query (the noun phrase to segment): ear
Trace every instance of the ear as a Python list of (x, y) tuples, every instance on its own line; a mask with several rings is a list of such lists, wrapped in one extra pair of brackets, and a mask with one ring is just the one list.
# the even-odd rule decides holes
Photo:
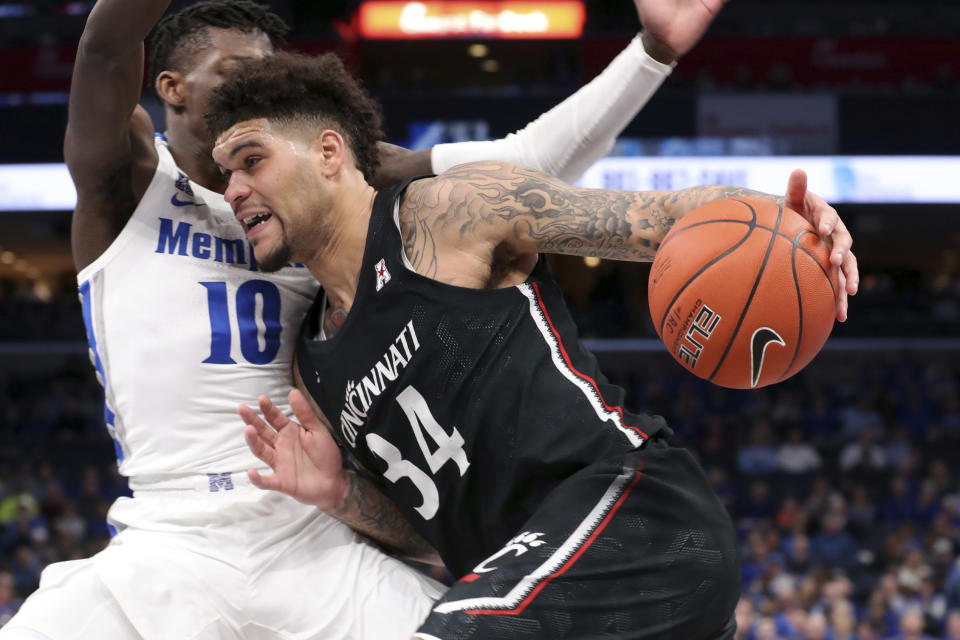
[(183, 74), (175, 71), (165, 70), (158, 75), (155, 82), (155, 88), (157, 93), (165, 103), (175, 109), (184, 109), (186, 100), (186, 82)]
[(321, 175), (327, 178), (332, 178), (339, 173), (343, 165), (347, 151), (343, 138), (337, 131), (326, 129), (315, 138), (311, 144), (311, 150), (320, 160), (319, 170)]

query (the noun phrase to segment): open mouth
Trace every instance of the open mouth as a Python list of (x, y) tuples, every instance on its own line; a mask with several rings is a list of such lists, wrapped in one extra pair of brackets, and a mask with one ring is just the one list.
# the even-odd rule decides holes
[(263, 224), (272, 217), (272, 213), (261, 213), (244, 219), (242, 223), (244, 227), (245, 231), (249, 232), (253, 229)]

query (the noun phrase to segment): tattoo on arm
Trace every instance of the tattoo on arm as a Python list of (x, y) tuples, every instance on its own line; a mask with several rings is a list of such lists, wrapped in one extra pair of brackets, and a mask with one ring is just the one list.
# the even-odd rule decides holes
[(388, 498), (368, 479), (353, 471), (347, 471), (350, 482), (349, 492), (343, 506), (332, 515), (357, 531), (373, 539), (388, 549), (410, 559), (431, 564), (442, 564), (437, 552), (419, 535), (400, 512), (397, 506)]
[(675, 221), (671, 211), (661, 202), (663, 193), (578, 189), (541, 172), (508, 163), (470, 163), (446, 172), (431, 191), (440, 202), (426, 202), (422, 216), (430, 218), (432, 229), (456, 230), (460, 237), (483, 233), (485, 227), (510, 228), (505, 242), (515, 242), (517, 250), (522, 253), (542, 252), (582, 255), (631, 260), (651, 260), (660, 241)]
[(670, 193), (673, 197), (671, 202), (687, 211), (708, 202), (733, 197), (757, 197), (767, 199), (782, 205), (784, 204), (784, 198), (762, 192), (740, 187), (709, 185), (711, 186), (696, 186)]
[(672, 192), (660, 191), (637, 192), (576, 188), (544, 173), (509, 163), (488, 162), (462, 165), (446, 172), (429, 186), (413, 192), (413, 184), (404, 203), (405, 225), (405, 246), (408, 256), (436, 260), (436, 244), (432, 238), (435, 232), (454, 233), (462, 237), (481, 238), (491, 229), (497, 229), (491, 240), (512, 243), (520, 253), (542, 252), (592, 256), (622, 260), (651, 261), (662, 240), (680, 217), (705, 202), (735, 196), (776, 197), (742, 188), (713, 186), (697, 187)]
[(430, 278), (436, 278), (438, 273), (437, 244), (429, 222), (429, 217), (441, 203), (438, 198), (433, 198), (431, 190), (423, 188), (419, 181), (413, 183), (407, 188), (403, 203), (404, 214), (401, 226), (405, 254), (413, 267), (420, 274)]

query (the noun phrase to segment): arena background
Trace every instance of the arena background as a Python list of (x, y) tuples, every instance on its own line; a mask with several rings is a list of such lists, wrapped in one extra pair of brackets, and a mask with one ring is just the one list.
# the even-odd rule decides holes
[[(960, 73), (960, 4), (954, 0), (733, 0), (627, 131), (612, 155), (584, 176), (586, 185), (628, 188), (677, 188), (702, 182), (742, 184), (782, 194), (790, 168), (805, 167), (811, 174), (810, 188), (832, 200), (853, 232), (863, 280), (846, 324), (838, 325), (822, 354), (798, 377), (752, 393), (720, 390), (689, 375), (670, 359), (655, 337), (646, 309), (647, 266), (568, 258), (552, 262), (578, 321), (612, 379), (627, 387), (632, 407), (666, 415), (683, 444), (696, 452), (737, 523), (742, 539), (744, 597), (739, 610), (740, 638), (960, 638), (960, 476), (960, 125), (960, 95), (955, 74)], [(61, 147), (74, 48), (92, 1), (0, 0), (0, 625), (12, 614), (49, 562), (95, 554), (108, 538), (103, 516), (112, 499), (127, 492), (103, 426), (102, 394), (89, 363), (68, 243), (72, 189), (63, 172)], [(635, 33), (638, 21), (629, 0), (586, 1), (583, 33), (575, 37), (429, 34), (433, 6), (420, 10), (417, 37), (366, 38), (358, 1), (279, 0), (269, 3), (294, 26), (290, 46), (308, 52), (337, 50), (383, 104), (390, 141), (410, 146), (504, 135), (526, 123), (597, 73)], [(158, 121), (162, 114), (148, 91), (143, 97)]]

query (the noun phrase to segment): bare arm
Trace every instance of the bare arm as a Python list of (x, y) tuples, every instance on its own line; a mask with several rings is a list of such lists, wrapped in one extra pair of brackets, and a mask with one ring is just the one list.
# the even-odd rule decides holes
[(657, 191), (635, 192), (577, 188), (538, 171), (507, 163), (473, 163), (456, 167), (421, 187), (414, 182), (401, 214), (408, 256), (415, 265), (441, 264), (436, 247), (456, 246), (461, 253), (466, 245), (481, 245), (489, 255), (508, 249), (513, 256), (541, 253), (558, 253), (637, 261), (650, 261), (669, 230), (680, 217), (705, 202), (737, 195), (761, 196), (782, 202), (780, 198), (738, 187), (700, 186), (677, 191)]
[(327, 512), (356, 531), (374, 540), (390, 552), (396, 555), (420, 562), (439, 566), (443, 563), (435, 549), (415, 531), (393, 502), (383, 494), (370, 479), (351, 470), (346, 472), (349, 485), (341, 505)]
[(794, 210), (811, 223), (831, 249), (830, 261), (842, 286), (837, 301), (837, 319), (846, 320), (848, 295), (855, 295), (859, 280), (856, 258), (851, 251), (852, 237), (834, 208), (808, 189), (805, 171), (795, 169), (788, 178), (784, 198), (739, 187), (723, 186), (698, 186), (676, 191), (627, 192), (573, 187), (538, 171), (507, 163), (473, 163), (456, 167), (435, 179), (414, 182), (407, 191), (399, 215), (405, 251), (415, 269), (422, 275), (457, 285), (478, 288), (497, 288), (522, 282), (532, 269), (536, 253), (558, 253), (637, 261), (651, 261), (664, 238), (679, 218), (706, 202), (737, 196), (751, 196), (769, 199)]
[(290, 393), (290, 403), (298, 422), (290, 419), (264, 395), (258, 400), (263, 419), (245, 405), (239, 408), (240, 415), (246, 424), (245, 436), (251, 451), (274, 471), (273, 475), (264, 475), (252, 470), (247, 473), (252, 482), (260, 488), (281, 491), (303, 503), (313, 505), (398, 555), (429, 564), (442, 564), (438, 554), (414, 529), (391, 500), (365, 474), (344, 468), (342, 454), (334, 438), (335, 433), (307, 393), (295, 390)]
[(370, 182), (376, 189), (381, 189), (411, 177), (433, 173), (430, 150), (426, 149), (414, 151), (396, 145), (380, 142), (378, 146), (380, 165)]
[[(78, 207), (74, 217), (74, 251), (79, 267), (97, 256), (104, 241), (109, 241), (135, 207), (142, 191), (134, 185), (144, 182), (139, 173), (148, 172), (157, 162), (151, 142), (152, 124), (147, 113), (138, 107), (142, 81), (144, 60), (143, 40), (168, 6), (170, 0), (99, 0), (92, 10), (79, 43), (73, 74), (69, 104), (69, 119), (65, 141), (65, 158), (78, 191)], [(139, 165), (146, 165), (145, 171), (138, 171)]]

